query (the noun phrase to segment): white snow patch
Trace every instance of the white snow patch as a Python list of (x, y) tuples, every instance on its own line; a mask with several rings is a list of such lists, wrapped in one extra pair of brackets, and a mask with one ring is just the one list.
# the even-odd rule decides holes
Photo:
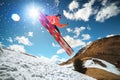
[(5, 80), (9, 79), (13, 80), (11, 79), (18, 80), (96, 80), (83, 74), (77, 72), (65, 67), (62, 67), (56, 64), (46, 63), (45, 64), (44, 60), (42, 60), (43, 58), (34, 57), (27, 55), (26, 55), (22, 53), (12, 51), (4, 49), (4, 53), (0, 57), (0, 73), (1, 71), (0, 79)]
[[(119, 69), (115, 67), (116, 66), (106, 61), (100, 59), (94, 58), (92, 58), (92, 60), (89, 60), (85, 61), (84, 66), (87, 67), (92, 68), (90, 67), (94, 68), (92, 67), (97, 68), (99, 68), (107, 71), (115, 74), (120, 75), (120, 73)], [(104, 67), (94, 62), (93, 60), (96, 60), (101, 61), (104, 65), (105, 63), (106, 67)]]

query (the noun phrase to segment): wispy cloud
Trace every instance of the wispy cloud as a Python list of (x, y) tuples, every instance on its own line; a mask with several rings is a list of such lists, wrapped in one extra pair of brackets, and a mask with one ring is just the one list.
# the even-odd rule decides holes
[(68, 33), (74, 31), (70, 28), (68, 28), (66, 29)]
[(70, 11), (72, 11), (77, 8), (79, 7), (79, 5), (77, 1), (73, 0), (69, 5), (68, 7)]
[(57, 54), (61, 54), (65, 52), (65, 50), (63, 49), (59, 49), (57, 52)]
[(54, 55), (50, 58), (44, 57), (45, 56), (40, 56), (41, 60), (43, 60), (43, 62), (49, 63), (53, 63), (54, 65), (54, 63), (66, 61), (66, 59), (64, 58), (59, 58), (59, 56), (58, 55)]
[(96, 16), (96, 21), (103, 22), (107, 19), (108, 19), (119, 14), (120, 12), (120, 7), (117, 6), (117, 2), (113, 3), (108, 3), (107, 0), (103, 1), (105, 0), (103, 0), (102, 4), (103, 6), (100, 10), (100, 12), (99, 10)]
[(91, 27), (89, 26), (86, 28), (89, 30), (91, 30)]
[(10, 37), (6, 40), (12, 43), (13, 41), (12, 37)]
[(84, 38), (81, 40), (88, 40), (92, 37), (88, 34), (82, 34), (81, 36)]
[(80, 28), (76, 27), (73, 32), (74, 34), (75, 32), (74, 38), (78, 38), (78, 36), (79, 36), (81, 31), (85, 30), (85, 27), (81, 26), (83, 27), (78, 27)]
[(70, 35), (67, 35), (63, 38), (67, 41), (65, 42), (69, 42), (68, 43), (72, 48), (76, 48), (76, 47), (85, 45), (85, 42), (81, 41), (83, 40), (77, 39), (73, 39), (75, 38), (68, 36)]
[(33, 44), (29, 41), (29, 39), (24, 36), (19, 37), (18, 35), (15, 39), (15, 40), (19, 41), (17, 42), (25, 45), (30, 46)]
[(28, 36), (33, 37), (33, 32), (28, 32)]
[(75, 27), (74, 29), (68, 28), (66, 29), (69, 34), (70, 32), (76, 34), (72, 37), (74, 38), (78, 38), (81, 32), (85, 30), (86, 28), (82, 26), (80, 27)]
[(104, 6), (105, 6), (108, 0), (102, 0), (102, 3), (100, 3)]
[[(86, 3), (81, 7), (83, 8), (79, 8), (79, 3), (77, 1), (73, 0), (69, 5), (68, 9), (69, 7), (69, 11), (63, 10), (63, 13), (66, 18), (73, 20), (81, 20), (88, 21), (90, 16), (93, 14), (94, 14), (94, 9), (92, 7), (93, 3), (94, 5), (95, 0), (91, 0), (87, 3)], [(74, 9), (76, 8), (79, 9), (75, 12), (72, 10)], [(75, 5), (77, 6), (72, 6)]]
[(52, 45), (54, 47), (61, 47), (53, 42)]
[(55, 0), (56, 7), (57, 6), (59, 6), (60, 1), (59, 0)]
[[(70, 10), (66, 11), (68, 10), (63, 10), (63, 13), (66, 18), (72, 20), (78, 20), (89, 21), (89, 18), (93, 15), (95, 16), (95, 20), (99, 22), (103, 22), (108, 19), (119, 14), (120, 13), (120, 9), (119, 2), (111, 2), (107, 0), (101, 0), (97, 1), (93, 0), (88, 0), (90, 1), (84, 4), (83, 3), (81, 7), (79, 4), (80, 3), (76, 1), (78, 0), (74, 0), (68, 5), (68, 9)], [(100, 3), (101, 7), (100, 5), (99, 8), (97, 8), (98, 6), (93, 3), (97, 2)]]
[(19, 45), (15, 44), (13, 45), (11, 45), (7, 48), (18, 52), (26, 52), (26, 51), (23, 45)]

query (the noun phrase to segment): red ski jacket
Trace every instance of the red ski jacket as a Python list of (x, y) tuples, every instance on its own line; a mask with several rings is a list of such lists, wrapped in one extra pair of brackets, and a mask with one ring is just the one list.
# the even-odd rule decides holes
[(60, 18), (56, 16), (47, 16), (47, 18), (51, 24), (53, 24), (57, 26), (58, 27), (62, 28), (68, 25), (66, 24), (62, 24), (59, 22)]

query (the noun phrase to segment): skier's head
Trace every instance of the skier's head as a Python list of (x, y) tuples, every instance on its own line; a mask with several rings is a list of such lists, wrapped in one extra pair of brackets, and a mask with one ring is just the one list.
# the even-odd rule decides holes
[(62, 15), (58, 14), (55, 16), (61, 18), (61, 16)]

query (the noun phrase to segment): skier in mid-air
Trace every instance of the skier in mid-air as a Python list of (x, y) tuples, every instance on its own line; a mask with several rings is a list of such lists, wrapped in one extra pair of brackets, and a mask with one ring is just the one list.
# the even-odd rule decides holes
[(60, 33), (59, 29), (58, 30), (58, 26), (60, 28), (63, 28), (69, 24), (61, 24), (59, 21), (61, 17), (61, 15), (60, 14), (54, 15), (46, 15), (41, 12), (40, 14), (40, 18), (39, 19), (43, 27), (45, 27), (47, 30), (54, 38), (59, 44), (66, 52), (70, 57), (74, 52), (73, 50), (65, 40)]
[(54, 25), (54, 27), (58, 30), (56, 31), (60, 32), (58, 28), (56, 27), (63, 28), (69, 24), (61, 24), (59, 21), (61, 17), (61, 15), (59, 14), (56, 15), (46, 15), (46, 17), (50, 23)]

